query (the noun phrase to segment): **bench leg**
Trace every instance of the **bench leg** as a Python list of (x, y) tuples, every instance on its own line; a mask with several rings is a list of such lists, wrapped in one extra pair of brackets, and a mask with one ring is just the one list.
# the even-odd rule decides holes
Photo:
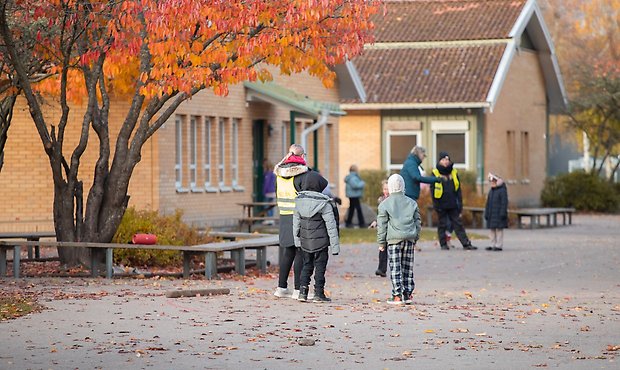
[(568, 215), (568, 224), (571, 225), (572, 223), (572, 213), (569, 212)]
[(205, 255), (205, 275), (207, 279), (212, 279), (213, 277), (217, 272), (217, 260), (216, 262), (217, 257), (215, 256), (217, 256), (216, 252), (206, 252)]
[(98, 261), (97, 257), (98, 257), (97, 249), (93, 248), (88, 248), (90, 249), (91, 261), (91, 277), (93, 277), (93, 278), (98, 276)]
[(6, 254), (7, 256), (8, 249), (4, 248), (0, 248), (0, 278), (4, 278), (6, 277), (7, 267), (7, 259)]
[(33, 247), (31, 246), (27, 246), (27, 251), (28, 259), (33, 259)]
[(183, 251), (183, 277), (187, 280), (190, 276), (190, 270), (191, 254), (187, 251)]
[(235, 271), (240, 275), (244, 275), (245, 273), (245, 248), (241, 248), (243, 249), (236, 250), (232, 250), (231, 252), (232, 258), (235, 264)]
[(113, 248), (106, 248), (106, 278), (111, 279), (112, 279), (113, 275)]
[(19, 278), (20, 272), (20, 259), (21, 247), (19, 246), (14, 246), (13, 267), (13, 274), (14, 278)]
[(537, 217), (533, 215), (531, 216), (530, 217), (530, 229), (533, 229), (534, 227), (535, 221), (536, 223)]
[(267, 268), (266, 257), (267, 247), (260, 247), (256, 249), (256, 255), (257, 263), (258, 267), (261, 272), (262, 273), (266, 273)]
[(432, 212), (434, 211), (428, 210), (427, 211), (427, 227), (431, 227), (433, 226), (432, 217)]

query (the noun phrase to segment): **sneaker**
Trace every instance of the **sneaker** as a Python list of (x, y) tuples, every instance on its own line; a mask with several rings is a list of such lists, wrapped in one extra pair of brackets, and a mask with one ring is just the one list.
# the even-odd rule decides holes
[(396, 305), (400, 305), (404, 304), (404, 302), (400, 296), (392, 296), (392, 297), (387, 299), (386, 302), (388, 304)]
[(291, 296), (291, 298), (296, 300), (298, 299), (300, 294), (300, 290), (295, 289), (294, 291), (293, 289), (293, 292)]
[(493, 251), (494, 247), (493, 246), (489, 246), (484, 249), (488, 251)]
[(500, 247), (493, 247), (493, 249), (491, 250), (496, 251), (501, 251), (504, 249)]
[(279, 287), (275, 289), (274, 296), (281, 298), (288, 298), (292, 296), (293, 292), (288, 289), (289, 288), (283, 288)]
[(413, 300), (412, 299), (412, 294), (408, 294), (410, 295), (406, 295), (404, 299), (404, 303), (407, 305), (408, 305), (412, 304)]
[(321, 291), (317, 292), (319, 293), (315, 292), (313, 299), (312, 297), (312, 302), (315, 303), (320, 303), (331, 302), (331, 298), (325, 296), (324, 292)]
[(464, 249), (467, 250), (475, 250), (479, 249), (477, 247), (470, 244), (468, 245), (463, 246)]
[(441, 245), (441, 250), (448, 250), (450, 249), (448, 245)]
[(308, 293), (308, 300), (313, 300), (315, 296), (314, 290), (310, 291)]
[(382, 277), (386, 277), (386, 272), (380, 271), (382, 270), (377, 269), (375, 272), (375, 275), (378, 276)]

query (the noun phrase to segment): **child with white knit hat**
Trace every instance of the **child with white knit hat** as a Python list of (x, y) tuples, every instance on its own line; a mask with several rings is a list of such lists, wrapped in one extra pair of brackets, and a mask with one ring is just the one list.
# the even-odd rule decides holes
[(379, 204), (377, 220), (377, 237), (380, 251), (387, 248), (392, 288), (392, 296), (387, 300), (387, 304), (412, 304), (412, 294), (415, 286), (413, 269), (414, 261), (414, 247), (419, 237), (421, 226), (420, 214), (417, 202), (405, 195), (405, 186), (403, 178), (398, 174), (392, 174), (388, 180), (389, 197)]

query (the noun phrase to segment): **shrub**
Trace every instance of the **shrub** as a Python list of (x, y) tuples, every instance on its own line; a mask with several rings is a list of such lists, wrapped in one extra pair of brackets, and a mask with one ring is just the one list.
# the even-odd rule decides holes
[[(132, 208), (128, 208), (118, 229), (113, 239), (113, 243), (129, 243), (135, 233), (151, 233), (157, 235), (157, 244), (164, 245), (192, 245), (206, 243), (213, 241), (212, 237), (204, 236), (199, 233), (197, 229), (187, 226), (182, 220), (182, 211), (177, 211), (174, 215), (162, 216), (156, 211), (136, 210)], [(139, 267), (150, 266), (161, 267), (178, 266), (182, 265), (182, 253), (178, 251), (117, 249), (114, 254), (114, 263)]]
[(620, 204), (620, 194), (618, 187), (597, 176), (580, 171), (560, 175), (546, 179), (544, 188), (541, 194), (541, 201), (544, 206), (553, 207), (573, 207), (581, 211), (610, 212), (617, 212)]
[(362, 199), (362, 202), (367, 204), (376, 211), (377, 209), (377, 201), (378, 197), (382, 194), (382, 187), (381, 182), (388, 177), (387, 172), (382, 170), (360, 170), (360, 176), (366, 184), (364, 190), (364, 195)]

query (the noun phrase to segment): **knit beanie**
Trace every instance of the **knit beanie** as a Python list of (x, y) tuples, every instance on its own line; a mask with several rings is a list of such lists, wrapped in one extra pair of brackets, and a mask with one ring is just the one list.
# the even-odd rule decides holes
[(392, 174), (388, 179), (388, 190), (390, 194), (397, 192), (404, 192), (405, 190), (405, 185), (404, 180), (402, 176), (398, 174)]

